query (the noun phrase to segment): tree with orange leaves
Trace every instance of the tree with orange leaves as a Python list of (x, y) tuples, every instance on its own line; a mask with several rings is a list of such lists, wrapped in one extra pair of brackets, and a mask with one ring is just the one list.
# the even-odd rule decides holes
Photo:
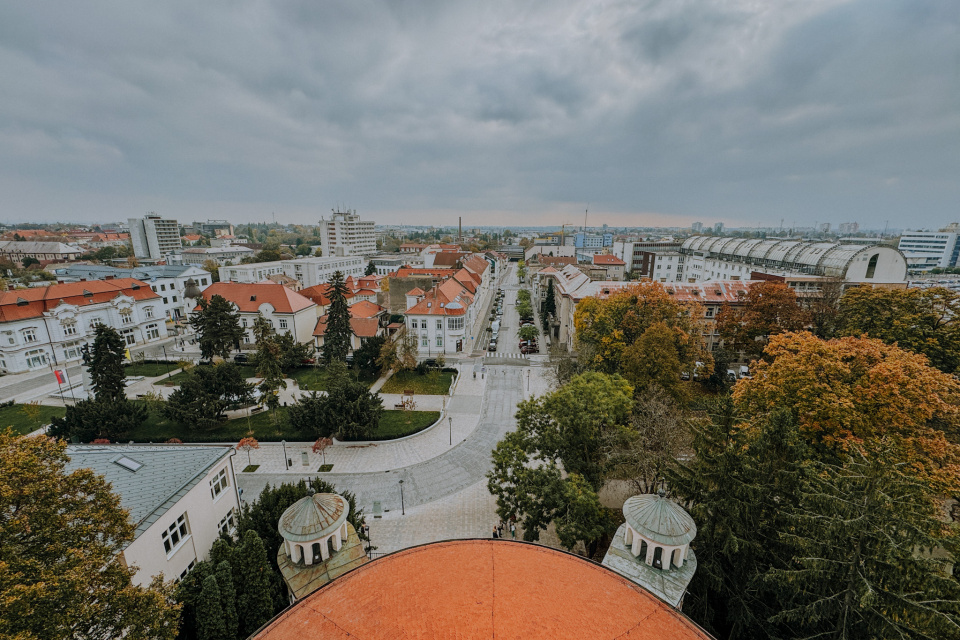
[(728, 349), (742, 352), (749, 357), (758, 357), (770, 336), (792, 331), (802, 330), (810, 320), (810, 314), (799, 305), (795, 292), (782, 282), (763, 281), (752, 284), (742, 304), (736, 307), (727, 305), (717, 314), (716, 327)]
[(954, 444), (960, 431), (960, 381), (928, 365), (926, 358), (874, 339), (850, 337), (824, 341), (808, 333), (788, 333), (772, 337), (754, 371), (753, 380), (741, 380), (733, 390), (737, 410), (744, 416), (762, 416), (780, 407), (790, 408), (802, 434), (823, 451), (845, 451), (855, 444), (862, 444), (866, 452), (881, 439), (895, 443), (904, 459), (919, 476), (927, 477), (942, 491), (960, 491), (960, 445)]
[(696, 362), (705, 363), (706, 374), (712, 369), (712, 360), (702, 340), (704, 311), (701, 304), (694, 302), (677, 302), (659, 283), (645, 282), (625, 288), (604, 297), (588, 297), (578, 302), (574, 315), (577, 349), (587, 366), (603, 372), (619, 373), (623, 364), (625, 352), (638, 341), (653, 324), (662, 323), (672, 335), (671, 342), (676, 349), (676, 356), (684, 370), (692, 371)]
[(251, 450), (260, 448), (257, 440), (253, 436), (243, 438), (238, 442), (237, 449), (241, 449), (245, 450), (248, 454), (248, 465), (252, 464), (251, 460), (250, 455)]

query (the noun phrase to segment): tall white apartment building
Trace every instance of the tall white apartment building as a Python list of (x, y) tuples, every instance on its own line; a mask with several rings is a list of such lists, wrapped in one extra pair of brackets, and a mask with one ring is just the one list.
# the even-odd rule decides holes
[(128, 219), (131, 240), (136, 258), (158, 259), (183, 248), (177, 220), (171, 219), (165, 219), (155, 214), (149, 214), (142, 219), (134, 218)]
[(319, 221), (323, 257), (340, 256), (371, 256), (377, 253), (374, 221), (362, 221), (355, 211), (334, 212), (332, 219)]
[(909, 273), (920, 273), (927, 272), (934, 268), (956, 267), (960, 258), (960, 225), (953, 223), (937, 231), (905, 231), (901, 236), (898, 247), (906, 258)]

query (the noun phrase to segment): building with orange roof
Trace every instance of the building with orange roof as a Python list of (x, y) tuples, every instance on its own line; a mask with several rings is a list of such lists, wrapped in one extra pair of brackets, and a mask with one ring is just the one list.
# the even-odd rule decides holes
[(130, 278), (112, 279), (50, 285), (46, 287), (13, 290), (0, 293), (0, 371), (14, 373), (73, 365), (81, 359), (81, 348), (92, 341), (96, 324), (106, 324), (120, 333), (128, 347), (146, 346), (166, 338), (165, 317), (160, 297), (146, 282)]
[(208, 301), (216, 294), (233, 303), (239, 314), (241, 325), (245, 329), (244, 346), (251, 348), (256, 345), (253, 330), (254, 322), (260, 315), (270, 322), (277, 333), (289, 333), (300, 343), (313, 342), (313, 332), (318, 316), (318, 305), (309, 298), (281, 284), (273, 283), (245, 283), (219, 282), (211, 285), (203, 291), (203, 297)]
[(406, 549), (364, 564), (330, 581), (277, 616), (254, 635), (252, 640), (364, 640), (406, 638), (426, 640), (516, 640), (534, 638), (568, 640), (708, 640), (712, 637), (680, 612), (636, 583), (601, 565), (569, 553), (530, 543), (502, 540), (476, 539), (444, 541)]
[(603, 270), (603, 277), (597, 279), (609, 281), (622, 281), (624, 277), (626, 263), (616, 256), (609, 254), (594, 254), (592, 263), (595, 269)]
[[(386, 309), (368, 300), (360, 300), (347, 307), (350, 314), (349, 322), (351, 329), (350, 353), (360, 348), (365, 341), (371, 338), (385, 335), (389, 319)], [(319, 351), (323, 347), (327, 321), (327, 315), (323, 314), (317, 321), (313, 334), (316, 347)]]

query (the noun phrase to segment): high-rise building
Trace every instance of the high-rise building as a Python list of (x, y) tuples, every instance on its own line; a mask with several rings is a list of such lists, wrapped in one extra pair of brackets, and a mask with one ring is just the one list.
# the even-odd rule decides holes
[(142, 219), (132, 218), (128, 220), (131, 240), (136, 258), (159, 259), (182, 248), (182, 244), (177, 221), (173, 219), (165, 219), (155, 214), (149, 214)]
[(844, 235), (856, 233), (859, 231), (859, 223), (855, 222), (846, 222), (838, 224), (838, 230), (839, 234)]
[(713, 229), (714, 229), (714, 233), (719, 234), (723, 233), (724, 227), (724, 223), (722, 222), (717, 222), (716, 224), (715, 222)]
[(704, 227), (703, 223), (698, 221), (699, 222), (695, 222), (691, 225), (691, 229), (693, 233), (700, 233), (703, 231), (703, 227)]
[(324, 257), (340, 256), (371, 256), (377, 253), (374, 221), (362, 221), (355, 210), (343, 212), (335, 211), (331, 220), (323, 220), (319, 222), (322, 252)]
[(960, 225), (954, 223), (937, 231), (906, 231), (901, 235), (898, 247), (906, 258), (908, 269), (911, 273), (923, 273), (935, 268), (957, 267), (960, 259)]

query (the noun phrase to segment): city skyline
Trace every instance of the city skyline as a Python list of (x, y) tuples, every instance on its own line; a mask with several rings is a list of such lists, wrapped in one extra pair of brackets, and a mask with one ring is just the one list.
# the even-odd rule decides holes
[(956, 79), (960, 61), (960, 17), (948, 1), (820, 1), (758, 5), (745, 1), (719, 3), (466, 3), (369, 3), (349, 5), (220, 6), (187, 4), (64, 5), (54, 12), (26, 4), (0, 7), (0, 65), (9, 81), (0, 109), (0, 185), (5, 195), (3, 222), (125, 220), (151, 211), (180, 220), (227, 218), (239, 223), (266, 220), (313, 225), (340, 201), (380, 224), (454, 224), (461, 215), (465, 226), (580, 223), (589, 207), (589, 226), (689, 226), (693, 221), (737, 227), (808, 226), (857, 220), (863, 228), (938, 228), (956, 220), (960, 201), (960, 125)]

